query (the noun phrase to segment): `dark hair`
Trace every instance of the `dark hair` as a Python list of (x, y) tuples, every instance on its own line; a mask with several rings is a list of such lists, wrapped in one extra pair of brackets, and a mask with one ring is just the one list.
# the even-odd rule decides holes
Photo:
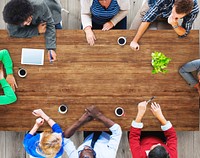
[(149, 152), (148, 158), (170, 158), (168, 153), (164, 147), (160, 145), (156, 146), (155, 148)]
[(6, 23), (11, 24), (18, 25), (22, 23), (27, 20), (28, 17), (32, 15), (34, 10), (32, 4), (27, 0), (12, 0), (8, 2), (5, 6), (3, 12), (3, 18)]
[(194, 4), (193, 0), (175, 0), (174, 6), (176, 7), (176, 13), (179, 14), (185, 14), (183, 13), (188, 14), (189, 14), (193, 8)]

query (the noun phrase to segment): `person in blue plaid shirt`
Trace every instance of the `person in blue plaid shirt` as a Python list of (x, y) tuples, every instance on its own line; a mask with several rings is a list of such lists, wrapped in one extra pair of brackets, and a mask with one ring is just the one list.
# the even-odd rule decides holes
[[(139, 50), (139, 45), (138, 43), (140, 39), (151, 23), (158, 19), (166, 19), (166, 20), (172, 27), (177, 34), (179, 36), (184, 37), (188, 35), (192, 27), (192, 25), (198, 14), (199, 10), (198, 3), (197, 5), (197, 0), (146, 0), (146, 2), (145, 2), (133, 21), (130, 29), (136, 29), (138, 30), (133, 40), (130, 44), (130, 47), (134, 50)], [(179, 19), (183, 19), (181, 26), (178, 21)]]

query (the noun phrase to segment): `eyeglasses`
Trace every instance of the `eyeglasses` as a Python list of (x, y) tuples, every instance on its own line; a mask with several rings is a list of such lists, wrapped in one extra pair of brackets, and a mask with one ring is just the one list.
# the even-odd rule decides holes
[[(94, 149), (89, 146), (84, 146), (84, 148), (82, 150), (78, 151), (78, 152), (79, 157), (81, 153), (83, 150), (90, 150), (92, 153), (94, 157), (95, 158), (96, 158), (96, 152), (93, 150)], [(90, 158), (87, 156), (83, 156), (83, 158)]]

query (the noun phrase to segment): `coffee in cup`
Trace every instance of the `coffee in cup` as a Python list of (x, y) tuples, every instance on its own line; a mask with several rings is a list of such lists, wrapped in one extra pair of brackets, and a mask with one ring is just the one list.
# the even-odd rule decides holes
[(120, 46), (124, 46), (126, 43), (126, 37), (120, 36), (122, 37), (119, 37), (117, 41)]
[(118, 116), (123, 116), (124, 114), (124, 109), (121, 107), (117, 107), (115, 110), (115, 115)]
[(19, 76), (23, 78), (26, 77), (27, 73), (27, 71), (23, 68), (19, 68), (18, 73)]
[(58, 109), (58, 112), (62, 114), (65, 114), (68, 110), (68, 109), (67, 105), (63, 104), (61, 104)]

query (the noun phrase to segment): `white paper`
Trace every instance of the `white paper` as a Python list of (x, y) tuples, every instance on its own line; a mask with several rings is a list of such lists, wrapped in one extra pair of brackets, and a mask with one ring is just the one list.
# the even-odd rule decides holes
[(21, 63), (22, 64), (37, 65), (43, 65), (44, 63), (44, 49), (34, 49), (26, 48), (22, 48)]

